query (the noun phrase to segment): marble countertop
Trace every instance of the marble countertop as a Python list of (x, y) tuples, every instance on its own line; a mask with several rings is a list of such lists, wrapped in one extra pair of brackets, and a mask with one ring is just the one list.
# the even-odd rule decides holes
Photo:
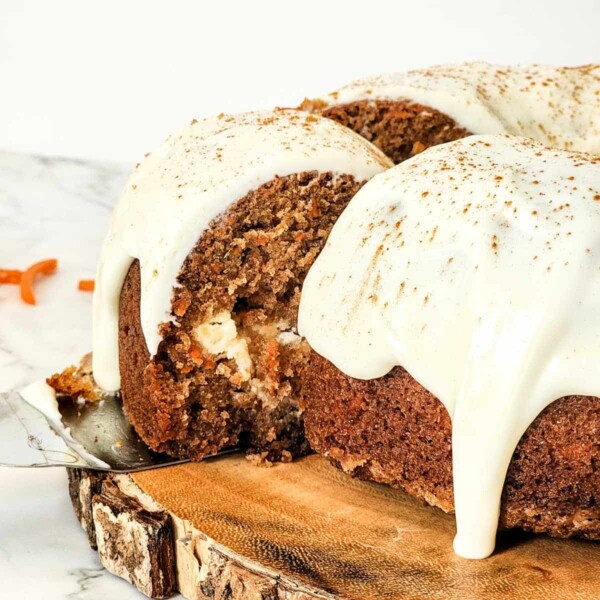
[[(129, 170), (127, 166), (34, 157), (0, 152), (0, 268), (23, 268), (40, 259), (54, 257), (60, 262), (57, 274), (39, 280), (35, 287), (37, 306), (27, 306), (19, 300), (18, 286), (0, 284), (0, 392), (8, 391), (45, 377), (73, 363), (91, 349), (91, 294), (77, 291), (78, 279), (93, 278), (98, 253), (114, 201), (118, 196)], [(103, 598), (130, 600), (144, 598), (133, 587), (103, 570), (74, 516), (68, 495), (65, 469), (59, 468), (35, 469), (12, 469), (0, 466), (0, 576), (3, 599), (24, 598), (43, 598), (47, 600), (93, 600)]]

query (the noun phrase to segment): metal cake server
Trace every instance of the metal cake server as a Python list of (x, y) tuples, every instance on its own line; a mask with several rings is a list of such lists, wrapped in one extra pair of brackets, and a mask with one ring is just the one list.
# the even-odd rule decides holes
[[(119, 399), (111, 395), (96, 403), (81, 403), (68, 399), (62, 399), (59, 405), (60, 423), (28, 404), (16, 391), (6, 394), (0, 394), (0, 466), (29, 467), (49, 467), (53, 466), (87, 468), (103, 471), (120, 472), (132, 472), (187, 462), (150, 450), (138, 436), (126, 418)], [(218, 454), (230, 453), (233, 449), (224, 451)]]

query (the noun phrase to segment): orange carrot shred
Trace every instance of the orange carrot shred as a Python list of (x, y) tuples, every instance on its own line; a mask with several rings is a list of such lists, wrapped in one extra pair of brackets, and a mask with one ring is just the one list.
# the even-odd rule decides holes
[(21, 296), (24, 302), (31, 305), (36, 305), (35, 297), (33, 293), (33, 284), (35, 277), (39, 274), (48, 275), (52, 273), (56, 270), (58, 264), (56, 259), (48, 259), (34, 264), (24, 271), (21, 278), (20, 285)]
[(78, 284), (78, 288), (80, 291), (84, 291), (93, 292), (95, 287), (95, 281), (93, 280), (80, 280)]
[(21, 280), (22, 275), (22, 271), (18, 270), (0, 269), (0, 284), (4, 283), (7, 284), (19, 284)]

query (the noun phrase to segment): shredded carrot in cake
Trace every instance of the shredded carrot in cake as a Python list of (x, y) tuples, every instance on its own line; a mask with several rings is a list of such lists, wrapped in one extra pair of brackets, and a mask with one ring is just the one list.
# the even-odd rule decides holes
[(22, 271), (18, 270), (4, 269), (0, 269), (0, 284), (20, 284), (22, 276)]
[(56, 269), (58, 264), (56, 259), (48, 259), (39, 262), (32, 265), (22, 273), (20, 284), (21, 297), (25, 303), (32, 305), (36, 305), (35, 297), (33, 293), (33, 282), (38, 274), (48, 275), (53, 273)]
[(93, 280), (80, 280), (78, 284), (78, 290), (83, 291), (93, 292), (95, 288), (95, 281)]

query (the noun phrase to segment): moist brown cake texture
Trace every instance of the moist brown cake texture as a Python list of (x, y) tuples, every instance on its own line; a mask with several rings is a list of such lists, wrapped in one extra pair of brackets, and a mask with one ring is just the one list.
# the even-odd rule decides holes
[(92, 373), (92, 368), (91, 353), (85, 355), (81, 360), (79, 366), (70, 366), (59, 374), (55, 374), (46, 379), (46, 383), (55, 389), (59, 397), (83, 398), (88, 402), (96, 402), (102, 399), (103, 394), (94, 381)]
[[(211, 223), (185, 261), (174, 289), (172, 308), (175, 321), (161, 325), (162, 341), (154, 358), (149, 357), (140, 323), (140, 276), (138, 263), (133, 264), (122, 288), (120, 309), (119, 344), (122, 397), (126, 413), (143, 440), (152, 448), (179, 457), (200, 459), (225, 447), (240, 444), (260, 461), (288, 460), (309, 450), (303, 432), (303, 414), (298, 402), (300, 377), (309, 354), (309, 347), (295, 332), (301, 283), (324, 243), (334, 222), (361, 185), (353, 177), (311, 172), (276, 179), (249, 193)], [(197, 332), (223, 320), (224, 315), (232, 319), (252, 361), (252, 374), (248, 376), (234, 358), (210, 353)]]
[(435, 109), (405, 100), (377, 100), (361, 101), (333, 106), (328, 106), (322, 102), (305, 100), (299, 108), (317, 113), (334, 120), (351, 129), (381, 149), (393, 162), (397, 164), (421, 152), (431, 146), (456, 140), (467, 136), (471, 133), (460, 126), (451, 118)]
[[(306, 435), (313, 449), (329, 458), (335, 465), (359, 478), (390, 484), (449, 512), (453, 511), (451, 423), (446, 407), (399, 366), (382, 378), (368, 381), (353, 379), (345, 375), (325, 359), (312, 352), (303, 379)], [(507, 528), (517, 527), (538, 533), (543, 532), (560, 537), (576, 536), (591, 539), (600, 539), (600, 398), (569, 395), (556, 401), (543, 411), (525, 433), (517, 447), (508, 470), (503, 493), (500, 526)]]

